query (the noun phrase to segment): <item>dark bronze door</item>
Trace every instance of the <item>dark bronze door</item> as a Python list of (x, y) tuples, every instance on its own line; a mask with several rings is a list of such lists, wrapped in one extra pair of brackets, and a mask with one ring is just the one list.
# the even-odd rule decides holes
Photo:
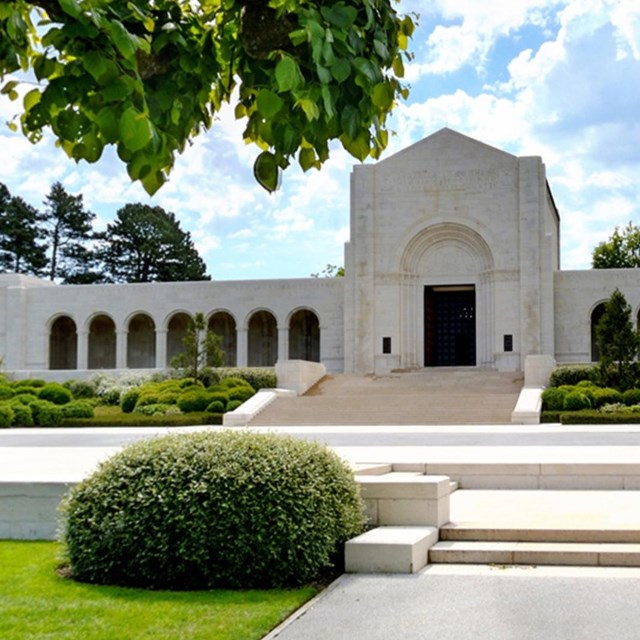
[(425, 366), (476, 366), (475, 306), (475, 289), (473, 285), (459, 286), (425, 287), (424, 301), (425, 323)]

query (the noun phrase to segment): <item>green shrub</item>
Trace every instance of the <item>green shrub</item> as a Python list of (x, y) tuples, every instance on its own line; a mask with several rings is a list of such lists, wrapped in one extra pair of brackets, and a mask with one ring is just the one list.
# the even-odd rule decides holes
[(229, 397), (227, 393), (218, 391), (214, 392), (207, 392), (207, 398), (209, 403), (216, 401), (220, 402), (223, 406), (223, 411), (229, 401)]
[(33, 396), (35, 398), (37, 398), (40, 389), (38, 387), (34, 387), (23, 385), (25, 386), (15, 387), (14, 390), (15, 393), (14, 398), (26, 394)]
[(595, 386), (596, 386), (595, 382), (591, 380), (582, 380), (576, 384), (574, 385), (577, 387), (583, 389), (589, 389)]
[(139, 397), (140, 393), (140, 388), (133, 388), (123, 393), (120, 404), (121, 410), (124, 413), (129, 413), (133, 412)]
[(89, 382), (83, 381), (71, 381), (68, 385), (66, 382), (64, 386), (65, 386), (70, 390), (72, 394), (75, 399), (87, 399), (95, 397), (96, 393), (94, 385)]
[(158, 401), (163, 404), (176, 404), (178, 398), (180, 394), (180, 389), (174, 389), (168, 388), (161, 391), (158, 396)]
[(72, 400), (72, 396), (71, 391), (60, 384), (56, 383), (49, 383), (41, 388), (38, 394), (39, 399), (48, 401), (58, 405), (62, 405), (66, 404)]
[(599, 407), (599, 411), (603, 413), (630, 413), (633, 411), (632, 407), (626, 405), (618, 402), (619, 403), (608, 403), (603, 405)]
[(160, 391), (155, 388), (150, 388), (146, 385), (140, 388), (140, 393), (137, 400), (136, 407), (150, 405), (159, 403)]
[(33, 394), (29, 393), (24, 393), (20, 392), (15, 395), (12, 399), (12, 403), (20, 403), (24, 405), (29, 405), (35, 400), (37, 400), (37, 396)]
[(163, 415), (173, 407), (169, 404), (154, 403), (156, 404), (136, 405), (133, 413), (140, 414), (150, 416), (159, 415)]
[(115, 406), (119, 404), (121, 399), (122, 391), (119, 387), (112, 387), (107, 389), (100, 395), (100, 399), (103, 404), (110, 406)]
[(605, 387), (606, 388), (594, 387), (589, 390), (589, 396), (593, 407), (598, 408), (606, 404), (622, 403), (623, 399), (622, 393), (614, 389)]
[(214, 400), (207, 406), (206, 411), (210, 413), (225, 413), (225, 404), (218, 400)]
[(63, 419), (62, 409), (57, 405), (47, 400), (38, 399), (32, 402), (29, 406), (30, 406), (35, 424), (39, 426), (57, 426), (61, 424)]
[(563, 411), (578, 411), (591, 408), (591, 403), (586, 394), (578, 391), (574, 391), (566, 394), (563, 403)]
[(629, 389), (623, 392), (623, 402), (629, 406), (633, 405), (640, 404), (640, 389), (636, 388), (632, 389)]
[(128, 427), (149, 426), (165, 426), (169, 427), (201, 425), (220, 425), (222, 421), (222, 415), (203, 412), (182, 414), (174, 404), (165, 414), (149, 416), (136, 413), (125, 414), (121, 413), (107, 416), (97, 416), (91, 419), (64, 419), (63, 426), (70, 427), (113, 427), (124, 426)]
[(239, 387), (234, 387), (229, 390), (229, 400), (232, 401), (236, 400), (241, 402), (244, 402), (250, 398), (255, 395), (255, 391), (251, 387), (247, 386), (237, 386)]
[(15, 389), (23, 387), (41, 388), (47, 384), (45, 380), (41, 379), (35, 379), (25, 378), (27, 379), (22, 379), (11, 382), (11, 386)]
[(14, 402), (10, 405), (14, 415), (12, 425), (18, 427), (32, 427), (34, 423), (32, 412), (30, 406), (18, 402)]
[(230, 412), (233, 411), (239, 407), (243, 404), (241, 401), (237, 400), (232, 400), (234, 401), (229, 401), (226, 406), (226, 412)]
[(250, 386), (248, 382), (244, 379), (240, 377), (235, 376), (231, 376), (222, 380), (220, 384), (222, 387), (231, 388), (240, 386), (240, 387), (249, 385)]
[(183, 413), (188, 413), (192, 412), (205, 411), (210, 401), (209, 396), (203, 388), (198, 390), (188, 390), (182, 393), (178, 398), (177, 405)]
[(61, 407), (63, 418), (94, 418), (94, 409), (91, 403), (90, 403), (85, 400), (75, 400)]
[(543, 410), (556, 411), (562, 410), (564, 399), (566, 395), (566, 391), (556, 387), (550, 387), (545, 389), (542, 394)]
[(173, 435), (135, 443), (104, 462), (92, 476), (73, 488), (63, 509), (65, 518), (64, 538), (72, 576), (81, 581), (162, 589), (187, 589), (276, 587), (306, 583), (328, 565), (345, 540), (362, 531), (362, 507), (353, 473), (339, 457), (321, 444), (272, 434), (224, 431)]
[(6, 428), (12, 425), (14, 418), (14, 413), (11, 406), (7, 403), (2, 403), (0, 406), (0, 428)]
[(15, 394), (14, 390), (9, 386), (4, 384), (0, 386), (0, 401), (10, 399), (15, 395)]
[(205, 388), (200, 382), (191, 377), (187, 377), (179, 380), (179, 388), (182, 389), (195, 386), (202, 388)]
[(559, 387), (565, 385), (576, 385), (582, 381), (588, 381), (597, 382), (599, 378), (598, 365), (565, 365), (556, 367), (552, 372), (550, 378), (550, 386), (555, 387)]

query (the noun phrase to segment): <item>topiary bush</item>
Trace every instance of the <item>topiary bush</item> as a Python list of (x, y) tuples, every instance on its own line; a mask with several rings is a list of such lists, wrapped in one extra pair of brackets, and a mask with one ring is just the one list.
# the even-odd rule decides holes
[(255, 395), (255, 391), (251, 387), (247, 386), (238, 386), (230, 389), (228, 395), (230, 401), (237, 400), (241, 402), (244, 402), (250, 398)]
[(623, 392), (623, 400), (624, 404), (629, 406), (633, 405), (640, 404), (640, 389), (636, 388), (632, 388), (634, 389), (629, 389)]
[(0, 428), (7, 428), (12, 425), (14, 418), (14, 413), (10, 405), (6, 403), (2, 403), (0, 406)]
[(124, 413), (129, 413), (133, 412), (137, 402), (140, 395), (140, 388), (133, 388), (123, 393), (120, 404), (121, 411)]
[(563, 403), (563, 411), (578, 411), (591, 408), (591, 402), (586, 394), (579, 391), (573, 391), (566, 394)]
[(225, 413), (225, 404), (218, 400), (214, 400), (207, 406), (206, 411), (210, 413)]
[(29, 393), (24, 393), (20, 392), (15, 395), (12, 399), (12, 404), (19, 403), (26, 405), (30, 405), (33, 401), (37, 400), (37, 396), (33, 394)]
[(598, 408), (606, 404), (611, 404), (622, 403), (623, 399), (623, 394), (615, 389), (606, 387), (602, 388), (598, 387), (594, 387), (589, 389), (588, 395), (594, 408)]
[(62, 423), (63, 419), (62, 409), (57, 405), (47, 400), (38, 399), (34, 401), (29, 405), (36, 425), (45, 427), (50, 426), (58, 426)]
[(11, 382), (11, 386), (15, 389), (22, 388), (20, 387), (41, 388), (47, 384), (45, 380), (39, 379), (26, 378)]
[(9, 399), (13, 398), (15, 394), (14, 390), (9, 386), (5, 384), (1, 384), (3, 385), (0, 385), (0, 401)]
[(93, 405), (85, 400), (75, 400), (61, 407), (62, 414), (64, 418), (93, 418), (95, 414)]
[(89, 399), (95, 397), (96, 393), (95, 387), (92, 383), (84, 381), (73, 381), (73, 380), (63, 384), (71, 391), (74, 399)]
[(582, 381), (598, 382), (599, 378), (599, 374), (598, 365), (567, 365), (555, 367), (550, 377), (550, 386), (555, 387), (559, 387), (565, 385), (576, 385)]
[(72, 395), (71, 391), (60, 384), (56, 383), (49, 383), (41, 388), (38, 394), (38, 398), (42, 400), (46, 400), (57, 405), (62, 405), (66, 404), (72, 400)]
[(72, 577), (80, 581), (161, 589), (265, 588), (295, 585), (311, 581), (325, 567), (347, 539), (361, 532), (363, 524), (362, 505), (351, 469), (335, 454), (321, 444), (274, 434), (221, 431), (166, 436), (133, 444), (100, 465), (97, 472), (73, 488), (63, 507), (65, 543)]
[(30, 406), (18, 402), (14, 402), (10, 405), (14, 415), (12, 423), (12, 426), (21, 427), (30, 427), (34, 426), (34, 420)]
[(183, 413), (188, 413), (192, 412), (205, 411), (210, 401), (209, 396), (203, 388), (198, 390), (187, 390), (180, 395), (177, 400), (177, 405)]
[(133, 413), (150, 416), (159, 415), (164, 415), (174, 406), (169, 404), (156, 403), (154, 404), (136, 405)]
[(213, 392), (208, 392), (207, 397), (209, 404), (215, 401), (220, 402), (223, 406), (223, 411), (229, 401), (229, 397), (227, 393), (219, 391), (215, 391)]
[(543, 391), (542, 396), (543, 410), (556, 411), (562, 411), (566, 390), (555, 387), (549, 387)]
[(226, 408), (226, 412), (230, 412), (233, 411), (239, 407), (243, 404), (241, 401), (237, 400), (232, 400), (227, 403)]

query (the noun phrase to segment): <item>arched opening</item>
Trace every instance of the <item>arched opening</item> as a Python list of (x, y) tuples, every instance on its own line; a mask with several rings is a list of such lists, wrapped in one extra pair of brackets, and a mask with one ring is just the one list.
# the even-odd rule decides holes
[(53, 370), (64, 369), (77, 369), (77, 330), (75, 322), (69, 316), (60, 316), (52, 323), (49, 339), (49, 368)]
[(236, 367), (237, 335), (235, 319), (227, 312), (216, 312), (210, 318), (208, 324), (208, 330), (222, 338), (221, 348), (224, 352), (224, 366)]
[(294, 313), (291, 317), (289, 325), (289, 358), (316, 362), (320, 362), (320, 330), (318, 318), (314, 312), (307, 309), (300, 309)]
[(112, 319), (105, 315), (98, 315), (91, 320), (88, 339), (88, 369), (111, 369), (115, 368), (116, 362), (116, 338), (115, 325)]
[(127, 343), (127, 367), (132, 369), (141, 368), (155, 368), (156, 364), (156, 343), (155, 324), (151, 317), (145, 314), (136, 314), (130, 321), (128, 326)]
[(184, 349), (182, 342), (185, 335), (191, 319), (189, 315), (185, 313), (176, 313), (169, 321), (167, 333), (167, 362), (170, 363), (172, 358), (181, 353)]
[(597, 344), (596, 327), (603, 315), (606, 307), (605, 303), (599, 303), (593, 310), (591, 314), (591, 358), (592, 362), (597, 362), (600, 358), (600, 351)]
[(270, 312), (262, 310), (253, 314), (249, 322), (248, 329), (248, 366), (274, 366), (277, 360), (278, 350), (278, 336), (276, 319)]

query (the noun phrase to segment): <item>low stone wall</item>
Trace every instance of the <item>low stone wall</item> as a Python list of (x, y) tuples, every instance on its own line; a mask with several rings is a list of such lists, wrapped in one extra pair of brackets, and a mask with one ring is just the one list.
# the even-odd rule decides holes
[(327, 374), (325, 366), (321, 363), (299, 360), (283, 360), (276, 363), (275, 370), (279, 388), (293, 390), (298, 396), (303, 394), (312, 386)]

